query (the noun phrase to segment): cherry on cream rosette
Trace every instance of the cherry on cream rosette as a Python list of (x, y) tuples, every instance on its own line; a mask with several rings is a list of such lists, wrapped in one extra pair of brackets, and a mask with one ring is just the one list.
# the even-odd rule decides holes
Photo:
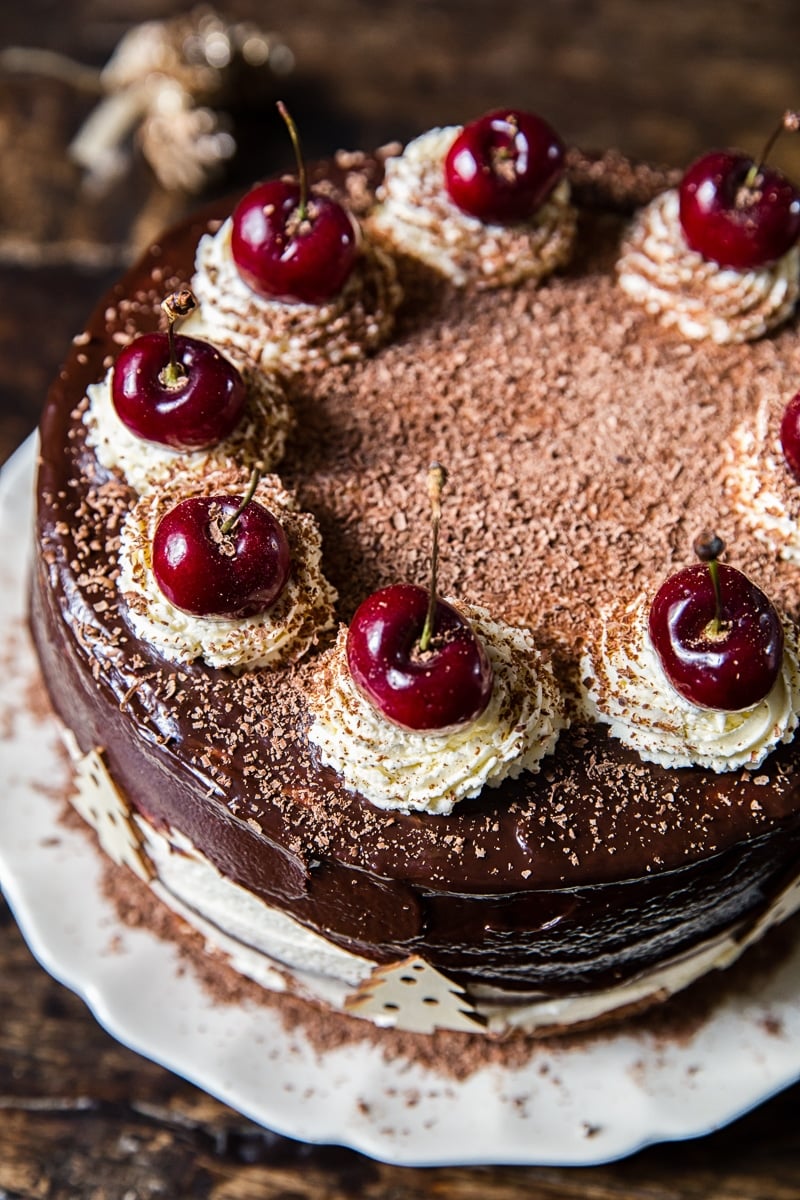
[(240, 367), (208, 341), (174, 334), (177, 320), (188, 316), (197, 305), (191, 290), (184, 288), (166, 297), (162, 305), (168, 321), (168, 331), (141, 334), (125, 346), (103, 380), (88, 386), (82, 417), (88, 442), (102, 466), (121, 475), (139, 493), (162, 482), (177, 467), (203, 472), (235, 459), (246, 467), (270, 470), (281, 459), (292, 419), (283, 384), (275, 374), (257, 371), (244, 362)]
[(679, 187), (662, 193), (639, 213), (628, 229), (616, 268), (621, 288), (665, 326), (674, 327), (687, 339), (708, 339), (721, 344), (755, 340), (790, 319), (800, 295), (800, 192), (784, 174), (764, 164), (780, 131), (800, 129), (800, 112), (787, 112), (757, 161), (739, 152), (710, 152), (694, 162), (685, 173)]
[(385, 586), (362, 601), (349, 627), (341, 627), (335, 647), (322, 658), (309, 699), (311, 719), (308, 736), (323, 762), (338, 773), (347, 786), (380, 808), (447, 814), (458, 802), (525, 770), (536, 771), (542, 759), (554, 751), (560, 730), (566, 726), (562, 699), (550, 668), (535, 647), (530, 633), (494, 619), (481, 607), (441, 599), (437, 592), (438, 542), (441, 491), (446, 477), (442, 466), (433, 463), (428, 476), (433, 518), (433, 544), (430, 588), (404, 583)]
[(668, 576), (651, 599), (641, 594), (602, 613), (599, 636), (581, 663), (586, 712), (592, 719), (610, 725), (610, 732), (648, 761), (672, 768), (700, 766), (719, 772), (757, 768), (778, 744), (792, 740), (800, 712), (800, 669), (796, 628), (788, 618), (780, 616), (764, 592), (741, 571), (717, 560), (725, 547), (716, 535), (703, 535), (694, 543), (699, 562)]
[(176, 469), (159, 487), (141, 495), (121, 525), (118, 586), (133, 630), (167, 659), (184, 664), (200, 658), (210, 666), (240, 670), (291, 665), (316, 644), (321, 634), (332, 627), (336, 594), (321, 572), (321, 538), (314, 516), (298, 510), (294, 497), (282, 487), (277, 476), (253, 472), (249, 481), (241, 469), (232, 464), (201, 475)]
[(215, 233), (202, 236), (198, 246), (192, 285), (201, 304), (195, 323), (216, 345), (231, 347), (261, 367), (288, 374), (359, 359), (372, 352), (390, 336), (401, 297), (394, 260), (367, 237), (352, 213), (323, 189), (310, 187), (295, 127), (284, 105), (279, 105), (297, 154), (298, 181), (283, 178), (257, 184), (240, 200), (233, 213)]
[(516, 110), (502, 108), (465, 125), (431, 129), (408, 144), (402, 154), (386, 159), (384, 181), (378, 192), (378, 204), (367, 223), (370, 230), (394, 252), (416, 258), (458, 286), (499, 287), (543, 279), (570, 260), (577, 222), (564, 172), (565, 147), (556, 133), (540, 116)]

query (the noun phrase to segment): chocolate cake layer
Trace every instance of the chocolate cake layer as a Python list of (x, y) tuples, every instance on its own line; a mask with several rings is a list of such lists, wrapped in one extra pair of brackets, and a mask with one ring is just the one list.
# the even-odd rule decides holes
[[(669, 770), (642, 762), (599, 728), (573, 723), (541, 770), (461, 804), (449, 817), (378, 811), (319, 765), (307, 740), (307, 699), (324, 647), (291, 670), (233, 673), (167, 663), (133, 634), (115, 586), (120, 521), (136, 494), (98, 466), (84, 439), (81, 398), (131, 336), (155, 326), (163, 294), (190, 278), (196, 240), (231, 210), (223, 205), (166, 236), (101, 304), (77, 342), (49, 397), (43, 418), (38, 527), (41, 551), (33, 589), (33, 628), (53, 702), (84, 748), (103, 746), (114, 778), (132, 805), (156, 825), (180, 830), (227, 876), (340, 945), (383, 962), (416, 952), (461, 982), (556, 994), (588, 991), (632, 976), (761, 911), (800, 865), (800, 795), (793, 744), (772, 754), (758, 771)], [(406, 294), (394, 340), (368, 361), (295, 378), (290, 387), (298, 421), (278, 473), (321, 524), (325, 574), (339, 591), (338, 618), (346, 622), (367, 592), (398, 579), (425, 582), (429, 549), (425, 468), (436, 457), (451, 471), (443, 528), (442, 589), (531, 629), (568, 695), (577, 695), (581, 649), (596, 631), (601, 604), (654, 588), (667, 573), (688, 563), (696, 532), (710, 526), (725, 536), (732, 561), (753, 577), (787, 613), (797, 618), (796, 568), (775, 559), (728, 510), (717, 474), (724, 443), (762, 394), (796, 390), (800, 366), (796, 321), (769, 339), (747, 346), (688, 345), (630, 304), (615, 285), (613, 266), (626, 212), (666, 183), (665, 177), (614, 157), (592, 161), (573, 154), (571, 170), (581, 209), (577, 254), (568, 270), (539, 287), (497, 292), (458, 292), (407, 261), (399, 263)], [(376, 165), (354, 156), (337, 183), (362, 207), (372, 196)]]

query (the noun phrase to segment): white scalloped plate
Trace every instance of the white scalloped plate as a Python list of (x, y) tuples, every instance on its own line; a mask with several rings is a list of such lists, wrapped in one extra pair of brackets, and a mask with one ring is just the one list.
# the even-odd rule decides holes
[(100, 1022), (119, 1040), (183, 1076), (261, 1124), (299, 1140), (345, 1144), (383, 1161), (415, 1165), (496, 1163), (540, 1165), (585, 1165), (622, 1157), (652, 1142), (696, 1136), (723, 1125), (800, 1077), (800, 945), (751, 993), (724, 989), (717, 1005), (695, 1030), (671, 1042), (640, 1027), (578, 1042), (538, 1046), (524, 1068), (486, 1067), (460, 1082), (414, 1063), (387, 1062), (376, 1046), (365, 1041), (319, 1055), (298, 1029), (288, 1034), (274, 1008), (258, 1005), (216, 1006), (205, 988), (179, 958), (175, 946), (147, 931), (123, 926), (100, 886), (101, 863), (90, 840), (56, 820), (67, 782), (55, 722), (24, 701), (38, 668), (25, 628), (26, 575), (29, 556), (34, 445), (32, 438), (3, 469), (0, 479), (0, 609), (6, 621), (5, 671), (0, 682), (0, 715), (6, 725), (0, 760), (5, 787), (0, 794), (0, 881), (31, 949), (47, 970), (84, 998)]

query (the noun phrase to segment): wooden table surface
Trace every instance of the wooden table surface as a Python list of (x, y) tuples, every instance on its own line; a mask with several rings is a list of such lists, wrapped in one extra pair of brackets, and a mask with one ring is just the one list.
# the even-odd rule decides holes
[[(505, 102), (539, 110), (555, 123), (567, 141), (589, 148), (614, 144), (630, 154), (681, 166), (711, 144), (737, 144), (756, 154), (784, 107), (800, 107), (800, 7), (795, 0), (740, 0), (734, 3), (621, 0), (393, 0), (228, 1), (224, 14), (279, 30), (295, 57), (294, 71), (279, 85), (263, 73), (234, 104), (234, 128), (240, 152), (216, 189), (230, 189), (286, 165), (290, 157), (271, 103), (281, 93), (301, 125), (309, 157), (410, 136), (432, 125), (462, 121)], [(524, 1197), (743, 1200), (800, 1197), (799, 1086), (793, 1087), (727, 1129), (690, 1143), (648, 1149), (619, 1164), (584, 1169), (502, 1168), (412, 1170), (376, 1165), (348, 1150), (305, 1147), (260, 1130), (178, 1078), (117, 1045), (99, 1028), (80, 1001), (52, 980), (33, 962), (5, 905), (0, 902), (0, 1199), (137, 1200), (151, 1197), (256, 1200), (443, 1197), (512, 1200)], [(188, 10), (177, 0), (71, 0), (4, 1), (0, 19), (0, 462), (34, 428), (49, 381), (85, 315), (111, 280), (155, 231), (197, 203), (199, 198), (165, 191), (137, 154), (103, 194), (91, 190), (67, 154), (67, 146), (93, 105), (92, 74), (65, 69), (61, 60), (16, 52), (15, 46), (55, 51), (96, 70), (131, 24)], [(800, 179), (800, 143), (784, 142), (775, 158)]]

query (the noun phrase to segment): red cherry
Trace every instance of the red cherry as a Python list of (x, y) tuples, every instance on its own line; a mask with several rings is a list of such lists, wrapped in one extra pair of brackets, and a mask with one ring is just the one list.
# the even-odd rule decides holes
[[(649, 613), (649, 635), (669, 681), (684, 698), (701, 708), (730, 712), (745, 710), (757, 704), (769, 693), (780, 671), (784, 642), (782, 622), (767, 596), (740, 571), (728, 564), (716, 563), (714, 555), (704, 555), (714, 561), (694, 564), (669, 577), (659, 588)], [(711, 566), (717, 571), (718, 594)]]
[(352, 217), (340, 204), (325, 195), (311, 195), (302, 216), (300, 186), (289, 181), (273, 181), (256, 186), (239, 203), (234, 211), (231, 246), (233, 259), (239, 273), (247, 285), (266, 298), (317, 304), (322, 303), (340, 291), (352, 271), (358, 251), (358, 232)]
[(396, 584), (378, 590), (360, 604), (347, 635), (347, 661), (355, 685), (386, 719), (403, 728), (419, 732), (444, 732), (462, 727), (476, 720), (488, 705), (492, 690), (492, 668), (487, 653), (464, 616), (446, 602), (437, 600), (434, 612), (434, 636), (426, 652), (420, 653), (418, 645), (425, 623), (429, 602), (429, 591), (412, 584)]
[(114, 367), (111, 390), (112, 403), (120, 419), (131, 432), (144, 439), (179, 450), (192, 451), (214, 445), (229, 435), (239, 422), (246, 400), (246, 388), (238, 371), (212, 344), (189, 337), (175, 336), (175, 349), (178, 372), (174, 383), (169, 381), (170, 347), (168, 334), (155, 332), (139, 336), (121, 352)]
[(800, 234), (800, 193), (781, 172), (755, 164), (753, 160), (743, 154), (731, 152), (713, 152), (703, 156), (690, 166), (684, 175), (679, 189), (680, 221), (687, 244), (698, 253), (721, 266), (745, 270), (766, 265), (782, 257), (797, 241)]
[[(242, 509), (239, 497), (223, 496), (186, 498), (165, 514), (157, 526), (152, 549), (152, 565), (157, 584), (164, 595), (177, 609), (201, 617), (236, 618), (255, 615), (268, 609), (277, 600), (286, 584), (290, 571), (290, 552), (285, 532), (276, 518), (259, 503), (249, 500)], [(227, 533), (224, 525), (235, 519), (233, 526)]]
[(277, 107), (287, 127), (294, 148), (298, 172), (298, 183), (275, 181), (257, 185), (238, 204), (233, 214), (231, 246), (233, 260), (241, 277), (250, 288), (269, 299), (319, 304), (329, 299), (340, 291), (354, 267), (358, 252), (359, 229), (352, 217), (338, 202), (327, 196), (309, 193), (307, 174), (296, 127), (284, 104), (278, 101)]
[(498, 110), (489, 113), (465, 126), (453, 143), (445, 159), (445, 184), (450, 197), (460, 209), (486, 223), (512, 223), (529, 219), (549, 195), (563, 174), (565, 151), (562, 141), (551, 127), (537, 115), (515, 110)]
[(780, 427), (780, 442), (785, 460), (796, 481), (800, 483), (800, 391), (788, 403), (783, 414)]

